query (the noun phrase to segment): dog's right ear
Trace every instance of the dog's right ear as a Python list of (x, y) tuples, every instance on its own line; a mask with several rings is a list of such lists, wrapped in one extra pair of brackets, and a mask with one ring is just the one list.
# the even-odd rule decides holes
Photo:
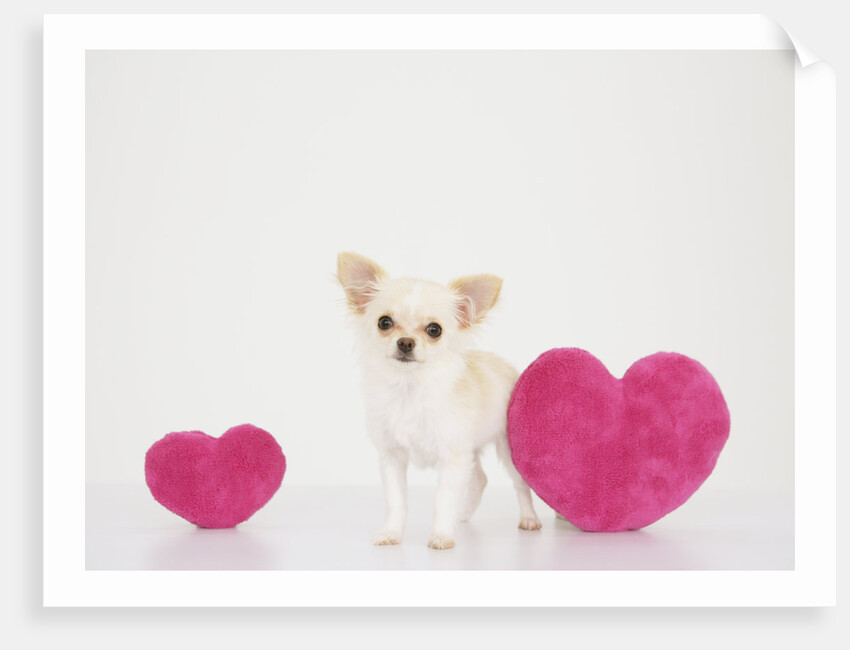
[(337, 277), (345, 292), (349, 307), (356, 313), (363, 313), (368, 303), (374, 294), (378, 282), (387, 277), (387, 273), (377, 264), (364, 256), (351, 252), (343, 252), (338, 254), (338, 260)]

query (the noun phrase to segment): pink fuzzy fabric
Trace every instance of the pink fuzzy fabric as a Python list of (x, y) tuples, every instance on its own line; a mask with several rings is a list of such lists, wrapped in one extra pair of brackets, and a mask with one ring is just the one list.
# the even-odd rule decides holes
[(513, 461), (522, 476), (537, 495), (575, 526), (587, 531), (619, 531), (639, 529), (652, 523), (683, 504), (709, 476), (729, 435), (730, 418), (726, 403), (714, 378), (700, 363), (676, 353), (657, 353), (635, 362), (620, 380), (611, 375), (601, 362), (583, 349), (565, 348), (546, 351), (525, 370), (516, 384), (508, 409), (508, 435)]
[(286, 467), (285, 457), (275, 439), (267, 432), (248, 423), (229, 429), (218, 439), (199, 431), (179, 432), (170, 433), (150, 447), (145, 457), (145, 474), (147, 484), (154, 498), (169, 510), (198, 526), (206, 528), (229, 528), (245, 521), (268, 502), (281, 485)]

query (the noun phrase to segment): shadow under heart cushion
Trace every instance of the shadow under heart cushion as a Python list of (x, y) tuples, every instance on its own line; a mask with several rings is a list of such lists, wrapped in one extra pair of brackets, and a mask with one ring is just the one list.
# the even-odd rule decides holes
[(219, 439), (198, 431), (187, 431), (170, 433), (150, 447), (146, 454), (145, 463), (146, 482), (154, 498), (167, 509), (196, 525), (205, 528), (229, 528), (245, 521), (268, 502), (280, 487), (286, 468), (286, 462), (282, 449), (271, 434), (249, 423), (228, 429)]
[(546, 351), (524, 371), (517, 382), (508, 408), (508, 437), (514, 465), (536, 494), (569, 522), (586, 531), (620, 531), (644, 528), (683, 504), (710, 475), (729, 434), (731, 416), (717, 382), (700, 363), (681, 354), (659, 352), (635, 362), (621, 379), (615, 378), (595, 356), (578, 348), (562, 348)]

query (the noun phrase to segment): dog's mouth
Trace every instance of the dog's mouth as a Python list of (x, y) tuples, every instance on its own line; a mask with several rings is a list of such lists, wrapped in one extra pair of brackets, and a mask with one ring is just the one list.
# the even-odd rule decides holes
[(393, 359), (402, 363), (415, 363), (420, 361), (412, 356), (405, 355), (398, 355), (393, 357)]

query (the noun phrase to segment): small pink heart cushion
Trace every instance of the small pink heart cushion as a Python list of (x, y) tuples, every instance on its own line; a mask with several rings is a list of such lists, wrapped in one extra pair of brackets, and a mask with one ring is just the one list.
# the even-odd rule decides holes
[(286, 460), (280, 446), (271, 434), (250, 424), (244, 424), (229, 429), (221, 437), (216, 438), (199, 431), (179, 432), (170, 433), (150, 447), (145, 456), (145, 474), (147, 484), (154, 498), (169, 510), (198, 526), (206, 528), (229, 528), (245, 521), (268, 502), (281, 485), (286, 467)]
[(698, 362), (680, 354), (659, 352), (635, 362), (621, 379), (616, 379), (594, 355), (574, 347), (546, 351), (523, 372), (515, 387), (508, 409), (508, 438), (515, 467), (538, 496), (572, 524), (586, 531), (619, 531), (639, 529), (650, 524), (682, 505), (709, 476), (729, 435), (730, 415), (719, 387), (710, 373)]

